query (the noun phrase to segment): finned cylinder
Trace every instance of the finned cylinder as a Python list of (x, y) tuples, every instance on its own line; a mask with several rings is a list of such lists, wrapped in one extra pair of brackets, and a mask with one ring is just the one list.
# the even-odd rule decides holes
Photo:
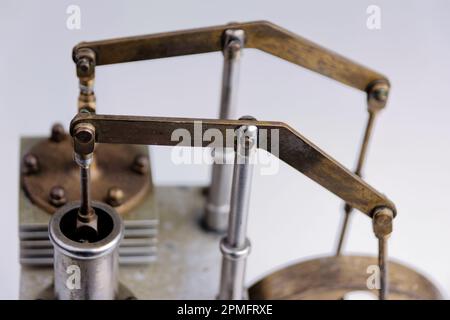
[(68, 204), (61, 208), (53, 215), (49, 225), (49, 235), (54, 248), (54, 289), (56, 299), (65, 300), (111, 300), (116, 298), (118, 290), (118, 247), (123, 235), (123, 224), (120, 217), (114, 209), (102, 203), (93, 202), (92, 206), (98, 217), (98, 233), (96, 238), (87, 241), (83, 234), (76, 228), (76, 223), (80, 202), (76, 201)]

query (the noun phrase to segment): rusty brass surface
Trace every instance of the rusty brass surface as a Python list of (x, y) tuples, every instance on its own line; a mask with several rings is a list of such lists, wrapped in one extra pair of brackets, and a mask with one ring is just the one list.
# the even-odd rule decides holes
[(239, 29), (244, 31), (246, 36), (245, 47), (257, 49), (293, 63), (360, 90), (367, 91), (374, 81), (381, 81), (388, 85), (388, 80), (382, 75), (348, 59), (267, 21), (258, 21), (254, 22), (239, 23), (195, 29), (147, 35), (80, 43), (73, 49), (73, 58), (78, 63), (80, 53), (90, 48), (95, 54), (95, 62), (96, 66), (143, 60), (154, 59), (219, 51), (223, 50), (224, 32), (230, 29)]
[[(22, 165), (23, 169), (21, 179), (22, 186), (30, 200), (36, 205), (48, 212), (52, 213), (61, 205), (67, 202), (80, 199), (80, 179), (79, 168), (73, 159), (73, 149), (71, 137), (67, 135), (59, 142), (55, 142), (50, 139), (43, 140), (30, 148), (27, 154), (32, 154), (38, 160), (39, 170), (30, 171), (26, 169), (26, 164)], [(120, 214), (124, 214), (141, 202), (147, 193), (151, 191), (151, 182), (150, 171), (139, 173), (133, 170), (133, 163), (140, 154), (139, 147), (128, 145), (97, 145), (95, 152), (95, 161), (92, 165), (92, 200), (107, 202), (109, 188), (118, 187), (124, 192), (121, 201), (115, 208)], [(64, 201), (58, 202), (57, 196), (64, 196)], [(59, 189), (55, 191), (55, 187), (61, 188), (64, 192)]]
[[(279, 137), (279, 154), (273, 154), (293, 167), (365, 214), (371, 216), (376, 208), (383, 207), (391, 208), (395, 212), (395, 207), (393, 203), (357, 176), (286, 124), (279, 122), (269, 122), (245, 120), (229, 120), (151, 117), (133, 116), (121, 116), (86, 114), (79, 114), (71, 121), (71, 130), (81, 123), (89, 123), (95, 127), (97, 143), (116, 144), (137, 144), (173, 146), (179, 144), (179, 141), (170, 139), (175, 129), (185, 129), (191, 134), (193, 146), (201, 146), (206, 147), (212, 143), (201, 138), (207, 129), (217, 129), (222, 133), (222, 137), (226, 137), (226, 130), (233, 130), (239, 126), (257, 126), (258, 130), (267, 129), (267, 151), (270, 152), (272, 130), (277, 130)], [(194, 128), (199, 128), (201, 122), (201, 134), (194, 132)], [(231, 142), (227, 140), (223, 142), (224, 146)]]
[[(377, 295), (377, 289), (369, 290), (366, 282), (371, 274), (367, 272), (369, 266), (377, 266), (377, 258), (366, 256), (341, 256), (337, 257), (325, 257), (306, 261), (286, 267), (267, 276), (249, 288), (249, 299), (289, 299), (293, 300), (326, 299), (335, 300), (344, 298), (347, 293), (358, 291), (367, 291)], [(442, 298), (440, 292), (427, 278), (408, 267), (396, 262), (389, 262), (389, 281), (390, 289), (388, 299), (414, 299), (425, 300)]]

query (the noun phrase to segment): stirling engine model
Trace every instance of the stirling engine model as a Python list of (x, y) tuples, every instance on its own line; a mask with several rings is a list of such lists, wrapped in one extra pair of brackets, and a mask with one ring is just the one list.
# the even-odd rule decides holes
[[(60, 124), (53, 125), (50, 138), (23, 138), (21, 142), (22, 160), (20, 202), (20, 223), (21, 299), (323, 299), (343, 299), (347, 293), (360, 290), (377, 292), (380, 299), (438, 299), (441, 295), (431, 282), (415, 271), (398, 263), (388, 262), (387, 246), (396, 212), (395, 206), (388, 198), (360, 178), (374, 121), (379, 111), (385, 107), (390, 87), (387, 79), (381, 75), (268, 22), (251, 22), (158, 34), (80, 43), (72, 50), (80, 89), (77, 112), (70, 125), (69, 135)], [(280, 122), (260, 121), (248, 116), (237, 119), (234, 101), (241, 53), (244, 48), (255, 48), (365, 92), (367, 96), (368, 120), (355, 172), (351, 172), (288, 125)], [(335, 255), (302, 262), (279, 270), (247, 288), (244, 284), (246, 261), (251, 246), (246, 234), (253, 162), (257, 148), (271, 153), (342, 199), (346, 204), (339, 241)], [(96, 68), (105, 65), (211, 52), (222, 50), (224, 57), (220, 119), (167, 118), (144, 116), (101, 115), (96, 113), (96, 101), (93, 88)], [(190, 137), (185, 147), (213, 148), (214, 160), (211, 185), (207, 188), (189, 187), (159, 187), (153, 185), (147, 145), (177, 146), (181, 142), (173, 137), (176, 129)], [(340, 255), (349, 218), (354, 208), (373, 220), (373, 230), (379, 246), (378, 257)], [(380, 266), (380, 288), (367, 288), (367, 266)]]

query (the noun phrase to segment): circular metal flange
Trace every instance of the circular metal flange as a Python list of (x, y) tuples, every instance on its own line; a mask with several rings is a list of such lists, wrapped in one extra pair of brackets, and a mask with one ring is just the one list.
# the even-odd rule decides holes
[[(267, 299), (284, 300), (335, 300), (344, 299), (346, 294), (357, 291), (372, 292), (376, 297), (378, 290), (374, 289), (368, 289), (367, 283), (374, 269), (378, 266), (376, 257), (362, 256), (333, 256), (309, 260), (286, 267), (267, 276), (249, 288), (249, 299), (263, 300)], [(396, 262), (389, 262), (389, 299), (410, 300), (427, 300), (442, 299), (441, 294), (431, 281), (413, 269)]]
[[(120, 214), (124, 214), (140, 203), (151, 189), (151, 177), (148, 156), (142, 153), (142, 149), (137, 146), (114, 144), (97, 144), (94, 154), (94, 161), (91, 166), (91, 184), (92, 200), (109, 203)], [(30, 149), (25, 158), (33, 157), (38, 162), (35, 170), (27, 170), (29, 161), (22, 164), (22, 186), (26, 194), (34, 204), (52, 214), (61, 206), (68, 202), (80, 200), (80, 177), (79, 168), (74, 159), (72, 138), (66, 134), (59, 142), (51, 139), (46, 139), (39, 142)], [(122, 191), (114, 193), (122, 195), (120, 201), (111, 197), (111, 188)], [(145, 170), (137, 170), (135, 166), (142, 167), (143, 156), (147, 160)], [(59, 199), (55, 199), (55, 187), (57, 187)]]

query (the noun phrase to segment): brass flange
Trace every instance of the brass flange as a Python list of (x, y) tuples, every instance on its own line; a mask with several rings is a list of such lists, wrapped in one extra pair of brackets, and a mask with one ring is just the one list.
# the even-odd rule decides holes
[[(22, 164), (21, 184), (26, 194), (35, 205), (50, 213), (54, 213), (57, 208), (68, 202), (80, 199), (80, 179), (79, 168), (75, 162), (72, 139), (69, 135), (62, 133), (57, 138), (43, 139), (34, 145), (24, 157)], [(124, 214), (139, 204), (148, 193), (152, 191), (151, 173), (148, 155), (141, 146), (100, 144), (96, 146), (94, 160), (91, 166), (92, 192), (92, 199), (98, 201), (105, 202), (113, 206), (120, 214)]]

